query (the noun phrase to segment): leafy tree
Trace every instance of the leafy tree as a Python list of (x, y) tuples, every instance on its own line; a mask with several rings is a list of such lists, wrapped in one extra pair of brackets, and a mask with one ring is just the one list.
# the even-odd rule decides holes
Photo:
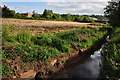
[(2, 17), (14, 17), (15, 15), (15, 11), (14, 10), (10, 10), (7, 6), (3, 5), (5, 6), (2, 8)]
[(57, 19), (61, 19), (61, 15), (59, 14), (54, 13), (53, 16), (53, 18), (59, 20)]
[(83, 17), (81, 16), (76, 16), (74, 20), (75, 21), (79, 22), (83, 21)]
[(71, 14), (67, 14), (66, 16), (66, 20), (69, 21), (73, 21), (73, 16)]
[(41, 17), (37, 12), (33, 11), (33, 13), (32, 17), (35, 19), (39, 19)]
[(115, 1), (117, 2), (109, 2), (105, 9), (105, 17), (106, 15), (109, 19), (111, 25), (115, 27), (120, 26), (120, 1)]
[(91, 18), (87, 16), (76, 16), (74, 20), (74, 21), (81, 22), (93, 22), (95, 21)]
[(1, 17), (2, 14), (2, 7), (0, 5), (0, 19), (2, 16)]
[(95, 21), (91, 18), (87, 16), (83, 16), (83, 22), (93, 22)]
[(20, 13), (16, 13), (15, 16), (16, 18), (20, 18), (21, 16), (21, 14)]
[(53, 12), (54, 11), (45, 9), (42, 16), (46, 18), (50, 18), (48, 19), (52, 18), (53, 14)]

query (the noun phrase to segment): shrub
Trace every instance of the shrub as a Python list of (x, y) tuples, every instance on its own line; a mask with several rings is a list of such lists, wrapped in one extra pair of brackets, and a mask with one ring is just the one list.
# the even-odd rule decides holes
[(59, 38), (55, 37), (53, 38), (52, 39), (52, 44), (50, 46), (54, 47), (63, 52), (69, 52), (70, 50), (69, 46), (67, 42)]
[(43, 50), (39, 51), (38, 54), (38, 61), (43, 60), (47, 60), (51, 58), (52, 57), (54, 57), (58, 55), (58, 53), (60, 53), (56, 48), (46, 47), (47, 48), (43, 48)]
[(27, 43), (31, 41), (32, 35), (30, 32), (26, 31), (22, 31), (18, 33), (16, 38), (18, 42), (23, 43), (23, 44)]
[(34, 37), (32, 40), (32, 42), (33, 40), (35, 44), (42, 46), (49, 46), (55, 48), (56, 48), (60, 51), (65, 52), (69, 52), (69, 50), (68, 43), (64, 40), (63, 40), (58, 37), (54, 35), (46, 34), (47, 35), (42, 35)]
[(48, 35), (50, 34), (44, 34), (42, 35), (36, 36), (32, 38), (32, 41), (36, 44), (37, 44), (41, 46), (49, 46), (52, 42), (52, 40), (50, 36)]
[(67, 31), (69, 32), (58, 33), (57, 36), (64, 40), (66, 40), (68, 42), (74, 42), (72, 41), (76, 42), (79, 42), (80, 40), (80, 38), (75, 31)]
[(105, 78), (109, 77), (111, 79), (117, 79), (115, 80), (119, 79), (120, 73), (119, 75), (120, 71), (120, 65), (119, 67), (120, 61), (120, 45), (119, 47), (120, 43), (120, 38), (117, 36), (120, 36), (120, 28), (117, 28), (113, 30), (113, 33), (110, 40), (108, 42), (103, 48), (103, 57), (101, 67), (101, 77)]

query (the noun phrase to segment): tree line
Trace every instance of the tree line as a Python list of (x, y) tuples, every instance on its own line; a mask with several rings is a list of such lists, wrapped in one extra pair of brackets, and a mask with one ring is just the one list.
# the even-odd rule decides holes
[(45, 20), (49, 20), (64, 21), (68, 21), (83, 22), (94, 22), (94, 20), (90, 17), (86, 15), (85, 16), (75, 15), (68, 13), (70, 14), (61, 14), (55, 13), (51, 10), (44, 9), (43, 14), (38, 14), (38, 13), (34, 11), (32, 12), (32, 16), (33, 17), (29, 18), (26, 16), (22, 14), (18, 13), (17, 13), (13, 10), (9, 9), (8, 7), (4, 5), (3, 7), (0, 7), (3, 19), (4, 18), (15, 18), (30, 19)]
[(105, 9), (105, 16), (108, 17), (109, 20), (111, 25), (114, 27), (120, 27), (120, 1), (118, 0), (117, 2), (117, 0), (113, 2), (109, 2)]

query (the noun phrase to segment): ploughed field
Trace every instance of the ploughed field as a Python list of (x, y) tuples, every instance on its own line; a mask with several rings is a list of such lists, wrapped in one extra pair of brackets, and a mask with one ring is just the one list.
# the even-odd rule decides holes
[[(32, 30), (32, 33), (36, 35), (36, 34), (47, 33), (55, 33), (62, 32), (67, 30), (76, 29), (82, 27), (98, 27), (105, 26), (105, 24), (95, 23), (96, 24), (91, 23), (87, 23), (73, 22), (58, 21), (51, 21), (37, 20), (28, 20), (18, 19), (4, 18), (3, 20), (2, 18), (2, 23), (5, 24), (11, 25), (19, 28), (26, 28), (30, 30), (31, 32)], [(16, 29), (15, 31), (12, 32), (16, 33)]]
[[(105, 35), (107, 34), (106, 25), (104, 24), (98, 24), (84, 23), (70, 22), (50, 21), (29, 20), (15, 19), (3, 19), (2, 30), (2, 34), (3, 38), (2, 43), (2, 59), (3, 63), (2, 74), (4, 78), (10, 77), (13, 78), (17, 77), (20, 78), (24, 78), (34, 77), (36, 73), (40, 72), (41, 75), (38, 76), (43, 77), (48, 77), (56, 72), (59, 72), (60, 68), (63, 67), (67, 59), (70, 58), (70, 57), (78, 54), (80, 50), (83, 51), (91, 47), (96, 41), (100, 39)], [(32, 75), (28, 73), (32, 73), (30, 72), (35, 73)]]

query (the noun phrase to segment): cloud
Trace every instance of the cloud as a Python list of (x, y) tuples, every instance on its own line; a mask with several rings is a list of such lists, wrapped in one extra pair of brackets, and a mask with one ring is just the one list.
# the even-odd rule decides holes
[(1, 6), (3, 7), (5, 5), (12, 10), (15, 10), (16, 12), (25, 13), (27, 12), (30, 13), (34, 10), (30, 7), (26, 6), (18, 6), (8, 5), (7, 3), (3, 3)]
[(67, 13), (78, 14), (103, 14), (104, 12), (104, 8), (107, 3), (108, 2), (88, 2), (90, 3), (82, 2), (59, 2), (55, 3), (49, 2), (48, 5), (54, 7), (58, 8), (59, 9), (63, 9), (61, 10)]
[[(19, 1), (21, 0), (16, 0), (19, 2), (25, 1), (25, 2), (29, 1), (28, 2), (34, 1), (33, 2), (39, 1), (38, 2), (42, 1), (40, 2), (46, 2), (49, 7), (50, 8), (57, 13), (64, 13), (79, 14), (87, 14), (85, 15), (90, 14), (103, 14), (104, 12), (104, 8), (108, 1), (111, 1), (109, 0), (28, 0), (30, 1), (26, 0), (22, 1), (24, 0)], [(16, 10), (18, 12), (29, 12), (31, 13), (34, 9), (33, 9), (31, 5), (31, 7), (25, 6), (18, 6), (20, 7), (10, 5), (10, 7), (9, 5), (10, 9)], [(37, 11), (39, 14), (39, 10), (35, 9), (35, 11)], [(14, 0), (10, 0), (8, 1), (13, 1), (17, 2)], [(9, 0), (4, 0), (7, 1)]]
[(112, 1), (110, 0), (5, 0), (3, 1), (0, 2), (101, 2)]

